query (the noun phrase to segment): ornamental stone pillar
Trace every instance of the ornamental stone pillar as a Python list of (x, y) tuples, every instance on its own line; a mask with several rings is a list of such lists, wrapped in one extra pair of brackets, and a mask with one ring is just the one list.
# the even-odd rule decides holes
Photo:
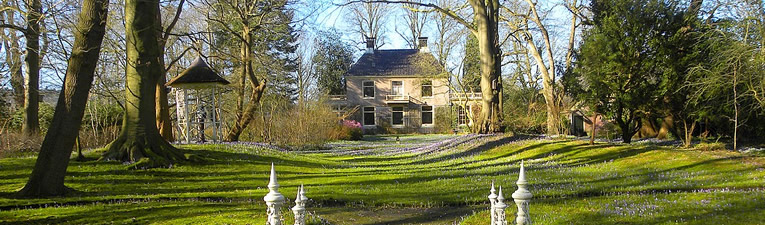
[(264, 198), (267, 208), (267, 221), (266, 225), (281, 225), (281, 221), (280, 208), (284, 204), (285, 200), (284, 196), (278, 192), (279, 185), (277, 182), (276, 174), (273, 163), (272, 163), (269, 183), (267, 187), (269, 188), (269, 192)]
[(512, 197), (518, 208), (516, 220), (516, 224), (521, 225), (527, 225), (532, 224), (529, 215), (529, 204), (530, 200), (533, 196), (527, 189), (527, 182), (525, 176), (525, 171), (523, 161), (521, 163), (519, 177), (517, 182), (518, 188), (512, 195)]
[(490, 201), (490, 211), (491, 221), (491, 225), (495, 225), (496, 223), (496, 218), (495, 205), (497, 200), (497, 196), (493, 180), (491, 184), (490, 194), (488, 197)]
[(305, 225), (306, 210), (305, 205), (308, 199), (304, 194), (304, 188), (302, 184), (301, 186), (298, 190), (298, 191), (295, 202), (296, 204), (292, 209), (292, 210), (294, 214), (295, 221), (295, 225)]
[(508, 223), (506, 217), (505, 210), (507, 206), (504, 202), (505, 198), (503, 196), (502, 192), (502, 188), (500, 185), (499, 190), (499, 192), (496, 201), (495, 206), (493, 211), (496, 216), (496, 218), (493, 224), (491, 225), (507, 225)]

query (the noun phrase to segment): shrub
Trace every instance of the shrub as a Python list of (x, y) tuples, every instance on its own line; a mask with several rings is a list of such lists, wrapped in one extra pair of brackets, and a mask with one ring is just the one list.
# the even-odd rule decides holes
[(331, 132), (330, 139), (337, 140), (361, 140), (363, 136), (362, 125), (358, 122), (354, 120), (342, 120)]
[(18, 130), (11, 130), (3, 129), (0, 133), (0, 159), (7, 157), (12, 156), (24, 155), (33, 153), (38, 152), (41, 146), (44, 135), (40, 134), (35, 136), (27, 136), (23, 134)]
[[(39, 104), (38, 117), (41, 133), (45, 133), (50, 125), (52, 121), (54, 112), (55, 111), (54, 107), (44, 102)], [(19, 109), (14, 113), (10, 119), (10, 128), (16, 130), (20, 130), (23, 124), (24, 118), (24, 109)]]
[(506, 132), (520, 133), (539, 134), (546, 132), (546, 114), (547, 112), (545, 100), (538, 90), (530, 88), (522, 88), (517, 86), (511, 85), (505, 93), (505, 97), (503, 109), (505, 114), (503, 123)]
[(694, 150), (707, 151), (722, 150), (726, 150), (726, 146), (725, 143), (718, 142), (714, 142), (712, 143), (700, 143), (694, 146)]
[(453, 133), (457, 126), (456, 116), (456, 112), (449, 107), (438, 107), (435, 109), (434, 122), (434, 132), (437, 133), (449, 134)]
[(259, 108), (250, 126), (245, 131), (240, 138), (241, 141), (254, 141), (293, 147), (295, 149), (309, 149), (318, 147), (330, 140), (336, 140), (342, 138), (349, 138), (359, 136), (354, 131), (348, 130), (340, 123), (340, 117), (337, 113), (332, 111), (332, 106), (324, 101), (307, 101), (297, 104), (293, 103), (287, 99), (281, 99), (270, 96), (266, 96), (263, 100), (262, 108)]

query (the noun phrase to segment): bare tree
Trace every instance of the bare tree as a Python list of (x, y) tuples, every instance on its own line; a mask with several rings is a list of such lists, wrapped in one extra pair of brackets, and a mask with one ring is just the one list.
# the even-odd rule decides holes
[[(418, 48), (418, 38), (422, 36), (425, 26), (428, 22), (430, 18), (429, 12), (424, 10), (424, 6), (413, 4), (404, 4), (403, 6), (404, 14), (403, 21), (406, 27), (406, 31), (400, 31), (396, 28), (396, 33), (404, 39), (407, 44), (410, 48), (414, 49)], [(414, 0), (420, 2), (422, 0)]]
[[(514, 18), (505, 19), (505, 23), (509, 28), (517, 33), (517, 39), (521, 40), (526, 43), (525, 47), (534, 60), (538, 70), (542, 78), (542, 94), (546, 102), (547, 110), (547, 134), (560, 134), (562, 126), (561, 119), (562, 89), (556, 79), (556, 63), (555, 56), (553, 52), (553, 46), (547, 26), (544, 22), (539, 10), (536, 0), (523, 0), (528, 8), (522, 9), (514, 9), (506, 8)], [(569, 44), (566, 56), (566, 65), (569, 69), (573, 55), (574, 40), (576, 36), (577, 21), (577, 17), (573, 15), (570, 31)], [(574, 0), (570, 4), (575, 10), (578, 2)], [(541, 42), (538, 42), (534, 39), (539, 37)]]
[(375, 4), (370, 2), (356, 3), (350, 2), (354, 4), (346, 4), (351, 13), (349, 14), (347, 19), (350, 23), (353, 31), (359, 34), (363, 38), (362, 42), (366, 40), (366, 38), (375, 38), (375, 48), (379, 48), (386, 44), (386, 39), (385, 35), (387, 31), (385, 25), (388, 21), (392, 8), (385, 4)]
[[(233, 38), (235, 43), (239, 45), (239, 55), (232, 55), (237, 61), (239, 76), (236, 86), (237, 101), (236, 106), (236, 117), (233, 123), (224, 139), (228, 141), (237, 141), (244, 130), (253, 120), (260, 101), (268, 84), (267, 72), (263, 72), (261, 76), (257, 76), (253, 63), (263, 63), (263, 69), (268, 70), (275, 65), (264, 65), (269, 62), (254, 60), (257, 55), (254, 48), (257, 44), (255, 38), (257, 34), (266, 33), (281, 35), (292, 31), (283, 27), (292, 23), (288, 7), (292, 2), (284, 0), (246, 0), (242, 1), (234, 0), (219, 0), (215, 2), (205, 1), (205, 5), (211, 9), (207, 12), (207, 20), (219, 28), (229, 37)], [(222, 49), (218, 53), (225, 54), (226, 50)], [(267, 54), (266, 49), (259, 53)]]
[[(179, 58), (183, 56), (190, 48), (187, 48), (179, 54), (181, 55), (172, 60), (168, 63), (165, 62), (165, 55), (168, 53), (167, 50), (168, 41), (172, 32), (176, 25), (183, 11), (185, 0), (180, 0), (178, 4), (175, 8), (175, 12), (168, 25), (164, 26), (162, 32), (158, 33), (158, 38), (162, 55), (160, 62), (163, 71), (157, 83), (156, 92), (156, 112), (155, 114), (157, 126), (161, 135), (168, 141), (172, 142), (174, 139), (172, 131), (172, 121), (170, 121), (168, 99), (168, 94), (165, 87), (167, 72)], [(158, 18), (161, 22), (161, 13)]]
[[(2, 43), (6, 54), (5, 63), (9, 66), (10, 79), (10, 83), (13, 90), (14, 99), (16, 106), (23, 106), (25, 101), (24, 100), (25, 96), (24, 79), (22, 68), (21, 57), (23, 55), (19, 47), (18, 30), (8, 29), (7, 35), (5, 31), (0, 32), (3, 43)], [(6, 10), (0, 13), (0, 24), (5, 24), (14, 25), (15, 23), (14, 11), (10, 10)], [(3, 7), (10, 8), (15, 8), (15, 1), (4, 1)]]
[[(448, 60), (452, 55), (454, 47), (458, 45), (464, 38), (466, 31), (455, 21), (445, 14), (441, 13), (436, 13), (432, 15), (435, 25), (436, 36), (434, 44), (435, 46), (435, 53), (439, 63), (445, 68), (448, 68), (447, 63)], [(455, 0), (438, 0), (436, 4), (440, 7), (445, 8), (452, 8), (457, 6), (458, 2)]]
[[(40, 60), (40, 25), (43, 18), (41, 0), (26, 0), (25, 5), (26, 11), (21, 10), (18, 4), (13, 7), (8, 7), (3, 11), (13, 11), (23, 14), (25, 19), (23, 27), (14, 24), (6, 23), (0, 24), (0, 28), (6, 28), (13, 29), (20, 32), (24, 35), (26, 46), (25, 50), (26, 52), (24, 60), (25, 62), (26, 82), (24, 102), (24, 122), (22, 126), (22, 132), (27, 135), (35, 135), (40, 131), (38, 116), (39, 102), (39, 82)], [(10, 15), (12, 18), (14, 15)]]

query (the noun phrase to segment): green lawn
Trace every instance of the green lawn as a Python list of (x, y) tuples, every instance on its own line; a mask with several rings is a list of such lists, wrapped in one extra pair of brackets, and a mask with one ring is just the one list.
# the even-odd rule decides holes
[[(531, 204), (532, 221), (541, 224), (765, 224), (765, 157), (720, 151), (706, 152), (645, 145), (588, 145), (582, 141), (558, 140), (524, 140), (520, 137), (424, 135), (402, 136), (399, 144), (393, 136), (373, 136), (364, 141), (331, 143), (332, 149), (293, 153), (246, 145), (196, 145), (180, 146), (208, 159), (204, 164), (177, 164), (170, 168), (143, 170), (126, 170), (124, 165), (114, 162), (71, 162), (65, 184), (79, 191), (67, 197), (44, 199), (16, 199), (12, 193), (23, 186), (34, 162), (34, 157), (0, 158), (0, 223), (158, 223), (163, 224), (196, 223), (263, 224), (265, 211), (262, 198), (266, 193), (270, 162), (276, 163), (281, 192), (292, 201), (299, 185), (305, 184), (308, 198), (314, 199), (308, 210), (333, 224), (450, 224), (455, 221), (465, 224), (488, 224), (488, 188), (492, 180), (503, 186), (507, 197), (514, 191), (520, 160), (526, 160), (529, 188), (535, 196)], [(509, 203), (508, 218), (514, 218), (514, 204)], [(89, 157), (97, 157), (98, 152), (89, 152)]]

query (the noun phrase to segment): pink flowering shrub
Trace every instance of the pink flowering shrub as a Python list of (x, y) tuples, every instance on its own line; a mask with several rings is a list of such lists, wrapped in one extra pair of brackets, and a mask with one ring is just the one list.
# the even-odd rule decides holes
[(362, 125), (358, 122), (354, 120), (342, 120), (341, 122), (342, 126), (349, 127), (347, 128), (352, 128), (361, 129), (362, 127)]
[(358, 121), (352, 120), (343, 120), (338, 123), (338, 125), (332, 130), (331, 135), (332, 139), (339, 140), (359, 140), (363, 137), (362, 126)]

